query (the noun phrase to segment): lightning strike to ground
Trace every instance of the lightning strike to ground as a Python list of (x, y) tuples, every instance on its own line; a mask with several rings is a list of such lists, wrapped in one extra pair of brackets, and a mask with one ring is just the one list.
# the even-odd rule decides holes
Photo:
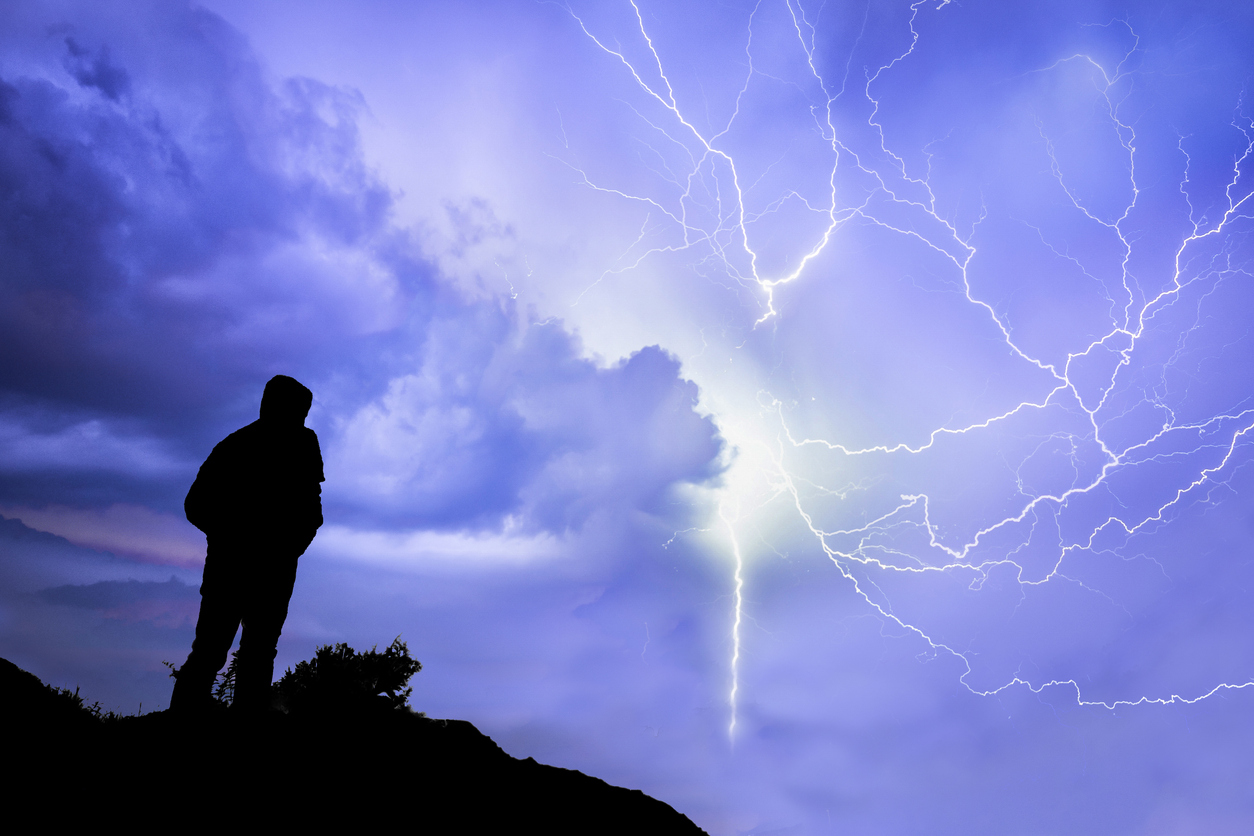
[[(581, 167), (567, 161), (588, 188), (647, 207), (640, 234), (606, 275), (631, 272), (659, 255), (688, 252), (701, 264), (716, 263), (733, 282), (756, 291), (760, 306), (751, 328), (779, 319), (778, 294), (792, 283), (823, 280), (811, 272), (845, 225), (856, 221), (925, 248), (948, 273), (952, 284), (1032, 381), (1036, 395), (971, 421), (935, 426), (924, 435), (862, 446), (792, 431), (783, 400), (759, 389), (752, 404), (714, 409), (714, 419), (740, 450), (756, 448), (760, 480), (773, 484), (769, 503), (782, 498), (815, 544), (873, 613), (962, 666), (961, 682), (971, 693), (989, 697), (1011, 688), (1071, 690), (1077, 705), (1104, 707), (1187, 704), (1254, 684), (1254, 679), (1210, 683), (1191, 694), (1130, 694), (1114, 699), (1090, 697), (1075, 677), (1030, 677), (1016, 672), (991, 686), (973, 684), (973, 656), (898, 611), (870, 573), (901, 577), (960, 576), (980, 590), (994, 571), (1010, 570), (1020, 590), (1066, 582), (1114, 600), (1066, 574), (1067, 561), (1108, 549), (1110, 536), (1129, 537), (1167, 523), (1189, 503), (1204, 502), (1244, 463), (1254, 412), (1238, 402), (1201, 417), (1181, 418), (1163, 395), (1167, 383), (1140, 383), (1132, 377), (1154, 322), (1182, 304), (1197, 304), (1199, 315), (1176, 335), (1176, 353), (1162, 363), (1163, 377), (1203, 324), (1199, 306), (1224, 282), (1247, 274), (1233, 258), (1234, 237), (1248, 232), (1252, 193), (1242, 179), (1254, 150), (1254, 122), (1241, 115), (1232, 125), (1244, 138), (1244, 149), (1235, 157), (1217, 214), (1196, 214), (1184, 138), (1177, 146), (1185, 174), (1178, 187), (1188, 206), (1188, 224), (1175, 244), (1170, 275), (1153, 276), (1134, 264), (1143, 241), (1130, 227), (1143, 201), (1137, 123), (1124, 114), (1141, 40), (1129, 24), (1117, 21), (1132, 44), (1112, 68), (1086, 53), (1064, 56), (1036, 73), (1086, 70), (1126, 173), (1122, 205), (1102, 208), (1073, 180), (1050, 132), (1038, 121), (1040, 163), (1073, 213), (1119, 252), (1118, 275), (1101, 281), (1102, 272), (1053, 242), (1042, 228), (1025, 223), (1053, 255), (1101, 287), (1111, 309), (1107, 330), (1051, 359), (1024, 343), (1000, 302), (977, 291), (971, 271), (982, 251), (978, 235), (986, 210), (965, 228), (943, 213), (932, 180), (931, 152), (924, 148), (926, 170), (917, 174), (887, 140), (878, 88), (910, 61), (921, 40), (920, 15), (945, 13), (946, 2), (909, 5), (907, 45), (888, 61), (865, 69), (860, 91), (871, 143), (835, 116), (836, 104), (849, 94), (855, 44), (844, 61), (840, 84), (828, 83), (820, 58), (818, 17), (796, 0), (760, 0), (749, 13), (744, 36), (745, 70), (726, 120), (704, 132), (680, 95), (637, 1), (631, 0), (642, 63), (568, 9), (577, 26), (662, 114), (641, 118), (661, 145), (653, 149), (670, 194), (638, 194), (593, 180)], [(934, 519), (937, 498), (925, 491), (902, 493), (894, 503), (846, 510), (859, 524), (825, 526), (802, 488), (797, 457), (841, 472), (918, 457), (967, 437), (978, 438), (1027, 418), (1049, 419), (1055, 413), (1080, 419), (1084, 431), (1061, 423), (1012, 468), (1018, 493), (1016, 506), (956, 535)], [(814, 128), (826, 149), (828, 166), (811, 173), (823, 200), (790, 189), (751, 206), (748, 195), (767, 175), (763, 171), (744, 187), (746, 166), (731, 149), (749, 90), (763, 74), (754, 30), (769, 11), (792, 28), (791, 48), (817, 98), (809, 108)], [(1119, 480), (1151, 465), (1190, 461), (1192, 468), (1163, 497), (1138, 513), (1116, 509), (1068, 537), (1059, 521), (1091, 513), (1073, 509)], [(737, 724), (746, 559), (727, 508), (744, 502), (727, 489), (717, 511), (728, 530), (734, 567), (728, 735), (734, 737)], [(770, 273), (759, 250), (767, 235), (758, 226), (793, 201), (819, 221), (795, 243), (786, 264)], [(1073, 477), (1064, 490), (1034, 490), (1022, 471), (1049, 444), (1064, 444)], [(1158, 416), (1158, 425), (1131, 438), (1114, 430), (1121, 420), (1143, 407)], [(1032, 566), (1019, 555), (1055, 530), (1057, 540), (1044, 566)], [(846, 172), (871, 185), (842, 202), (841, 177)], [(893, 538), (901, 531), (921, 532), (926, 542), (918, 547), (897, 547)], [(835, 490), (807, 481), (820, 496), (850, 501), (857, 490)], [(1118, 392), (1140, 385), (1142, 400), (1132, 405), (1114, 403)], [(1107, 370), (1084, 382), (1082, 369), (1105, 361)], [(668, 243), (649, 243), (661, 230), (672, 234)], [(1079, 451), (1095, 445), (1096, 465)]]

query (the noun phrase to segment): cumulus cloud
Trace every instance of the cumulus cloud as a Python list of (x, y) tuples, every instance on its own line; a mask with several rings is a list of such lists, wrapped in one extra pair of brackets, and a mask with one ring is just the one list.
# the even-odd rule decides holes
[(656, 347), (647, 348), (604, 370), (579, 355), (577, 343), (558, 323), (534, 323), (519, 331), (503, 313), (481, 308), (475, 318), (435, 321), (426, 336), (423, 365), (414, 373), (393, 379), (383, 397), (361, 409), (344, 423), (327, 468), (344, 476), (332, 494), (379, 518), (445, 527), (475, 524), (500, 527), (507, 519), (526, 528), (560, 533), (581, 524), (594, 510), (615, 507), (658, 513), (665, 489), (679, 482), (702, 482), (716, 475), (720, 444), (713, 422), (696, 414), (696, 386), (679, 378), (678, 361)]

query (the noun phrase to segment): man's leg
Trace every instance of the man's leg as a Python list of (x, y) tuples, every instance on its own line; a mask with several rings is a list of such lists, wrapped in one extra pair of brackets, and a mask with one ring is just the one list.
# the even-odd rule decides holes
[(241, 610), (237, 596), (202, 593), (202, 601), (192, 649), (184, 665), (178, 670), (170, 707), (175, 710), (194, 710), (206, 707), (210, 702), (214, 678), (224, 665), (236, 632), (241, 622)]
[(211, 542), (202, 579), (201, 591), (202, 599), (192, 650), (177, 674), (170, 707), (175, 710), (194, 710), (206, 707), (210, 702), (214, 678), (224, 665), (236, 632), (241, 622), (243, 609), (237, 572), (232, 571), (237, 557), (235, 550), (224, 544)]
[(272, 553), (257, 556), (262, 570), (255, 579), (255, 585), (249, 590), (243, 612), (243, 630), (237, 662), (235, 694), (235, 704), (240, 710), (256, 712), (265, 711), (269, 706), (277, 644), (286, 616), (295, 581), (297, 557), (289, 554), (279, 557)]

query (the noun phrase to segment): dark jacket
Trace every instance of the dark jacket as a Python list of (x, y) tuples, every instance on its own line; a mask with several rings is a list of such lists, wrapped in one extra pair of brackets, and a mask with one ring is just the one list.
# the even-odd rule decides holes
[(275, 538), (307, 545), (323, 522), (320, 495), (324, 479), (322, 458), (316, 434), (310, 428), (260, 419), (230, 435), (216, 446), (202, 466), (185, 500), (185, 510), (188, 521), (209, 535)]

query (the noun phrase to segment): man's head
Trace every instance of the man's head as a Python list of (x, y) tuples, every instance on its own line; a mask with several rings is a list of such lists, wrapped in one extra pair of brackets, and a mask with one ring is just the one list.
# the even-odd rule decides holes
[(261, 403), (260, 416), (262, 420), (279, 424), (290, 424), (303, 425), (312, 403), (312, 392), (293, 378), (283, 375), (277, 375), (266, 383)]

